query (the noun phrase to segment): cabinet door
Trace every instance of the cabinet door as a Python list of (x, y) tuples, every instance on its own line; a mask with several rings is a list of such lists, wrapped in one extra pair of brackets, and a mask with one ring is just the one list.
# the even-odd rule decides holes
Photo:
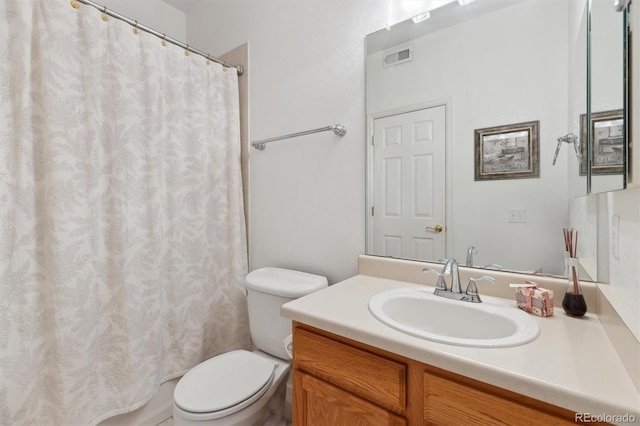
[(296, 370), (294, 376), (294, 404), (293, 423), (297, 426), (315, 426), (338, 425), (361, 426), (406, 426), (406, 420), (380, 407), (339, 388), (314, 377)]
[(406, 407), (407, 365), (343, 343), (297, 328), (294, 334), (294, 362), (296, 367), (312, 375), (360, 397), (402, 415)]
[(574, 422), (527, 406), (523, 404), (507, 399), (428, 373), (424, 377), (424, 419), (426, 425), (449, 425), (453, 426), (466, 425), (507, 425), (518, 426), (522, 425), (535, 426), (564, 425), (574, 425)]

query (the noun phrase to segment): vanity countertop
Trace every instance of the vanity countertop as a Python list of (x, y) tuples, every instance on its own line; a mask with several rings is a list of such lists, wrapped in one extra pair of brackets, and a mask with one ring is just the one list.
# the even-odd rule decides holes
[(561, 309), (556, 308), (554, 316), (542, 318), (534, 316), (540, 327), (540, 337), (525, 345), (503, 348), (477, 348), (456, 346), (420, 339), (392, 329), (375, 319), (368, 310), (369, 299), (375, 294), (389, 289), (420, 285), (360, 274), (282, 306), (282, 315), (290, 319), (437, 367), (580, 413), (616, 415), (632, 414), (640, 424), (640, 394), (634, 385), (596, 316), (591, 313), (580, 319), (567, 316)]

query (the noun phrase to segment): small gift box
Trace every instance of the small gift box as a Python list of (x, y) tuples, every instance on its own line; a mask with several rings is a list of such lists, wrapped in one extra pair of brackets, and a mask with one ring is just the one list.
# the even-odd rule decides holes
[(512, 285), (517, 288), (515, 296), (517, 307), (538, 316), (544, 317), (553, 315), (553, 291), (539, 287), (535, 282), (525, 281), (525, 283)]

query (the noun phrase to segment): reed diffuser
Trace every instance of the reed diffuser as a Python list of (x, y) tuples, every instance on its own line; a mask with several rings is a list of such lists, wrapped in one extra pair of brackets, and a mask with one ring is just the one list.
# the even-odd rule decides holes
[(564, 296), (562, 304), (564, 311), (569, 315), (579, 317), (583, 316), (587, 311), (587, 307), (580, 286), (578, 275), (578, 271), (579, 261), (577, 257), (578, 237), (578, 232), (571, 229), (564, 228), (563, 232), (565, 243), (565, 249), (568, 254), (566, 260), (566, 265), (568, 284), (568, 289)]

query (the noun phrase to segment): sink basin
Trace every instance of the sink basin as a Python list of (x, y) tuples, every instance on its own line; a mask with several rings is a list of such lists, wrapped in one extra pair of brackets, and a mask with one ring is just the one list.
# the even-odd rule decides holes
[(438, 342), (461, 346), (478, 347), (505, 347), (521, 345), (533, 340), (539, 335), (539, 328), (535, 319), (529, 314), (499, 299), (482, 295), (482, 303), (473, 303), (453, 300), (434, 295), (432, 287), (405, 287), (377, 293), (369, 300), (369, 309), (373, 316), (386, 325), (404, 333), (417, 337)]

